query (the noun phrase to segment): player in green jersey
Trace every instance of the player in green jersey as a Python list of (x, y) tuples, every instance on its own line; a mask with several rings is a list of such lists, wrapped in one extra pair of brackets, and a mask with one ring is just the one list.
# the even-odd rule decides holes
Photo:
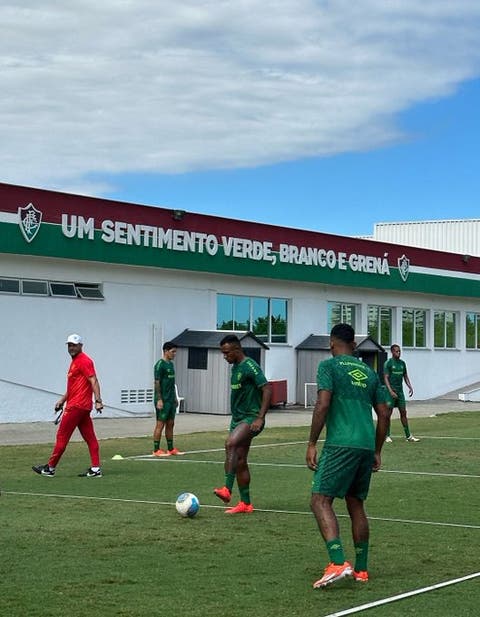
[[(175, 386), (175, 371), (173, 361), (175, 357), (177, 349), (176, 345), (171, 342), (165, 342), (162, 348), (163, 352), (163, 357), (154, 365), (154, 404), (156, 415), (156, 423), (153, 436), (154, 445), (153, 450), (153, 455), (160, 457), (185, 454), (174, 447), (173, 440), (175, 417), (178, 403)], [(167, 450), (161, 449), (160, 445), (162, 433), (164, 428), (167, 445)]]
[(226, 361), (232, 365), (231, 380), (231, 411), (232, 415), (229, 432), (225, 445), (225, 483), (223, 487), (214, 489), (214, 493), (225, 503), (230, 503), (233, 486), (236, 478), (241, 500), (237, 505), (226, 510), (226, 514), (248, 513), (253, 512), (253, 506), (250, 499), (250, 474), (248, 464), (248, 454), (252, 439), (264, 429), (265, 417), (269, 407), (271, 398), (271, 388), (260, 367), (254, 360), (246, 356), (236, 335), (226, 335), (220, 343), (220, 348)]
[[(380, 454), (385, 438), (388, 421), (388, 407), (385, 401), (386, 394), (376, 373), (360, 360), (353, 356), (355, 345), (353, 328), (347, 324), (338, 324), (332, 329), (330, 337), (331, 358), (319, 363), (317, 375), (317, 400), (313, 413), (309, 441), (306, 454), (307, 467), (315, 472), (312, 484), (311, 508), (326, 545), (330, 561), (322, 577), (313, 584), (313, 588), (324, 587), (347, 576), (354, 576), (356, 581), (368, 582), (369, 523), (364, 508), (364, 502), (368, 493), (372, 471), (377, 471), (381, 464)], [(345, 499), (348, 512), (351, 519), (352, 533), (356, 556), (354, 568), (346, 561), (337, 518), (333, 508), (333, 502), (336, 497)], [(327, 426), (325, 443), (318, 461), (316, 444), (324, 426)], [(372, 406), (377, 414), (376, 430), (372, 417)]]
[[(392, 357), (385, 362), (384, 369), (384, 380), (388, 395), (387, 403), (390, 409), (390, 416), (396, 406), (399, 411), (401, 421), (407, 442), (417, 442), (420, 440), (413, 436), (410, 431), (407, 416), (405, 396), (403, 390), (403, 382), (404, 380), (409, 390), (409, 396), (413, 396), (413, 389), (407, 371), (406, 363), (400, 359), (401, 353), (400, 345), (394, 344), (391, 347)], [(390, 434), (390, 418), (389, 422), (386, 440), (387, 444), (392, 442)]]

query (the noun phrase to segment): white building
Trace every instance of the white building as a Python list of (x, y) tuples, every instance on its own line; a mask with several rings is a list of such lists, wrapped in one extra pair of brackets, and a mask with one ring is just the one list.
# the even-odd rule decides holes
[(464, 219), (462, 220), (445, 220), (375, 223), (372, 239), (379, 241), (444, 251), (460, 254), (466, 258), (473, 256), (480, 256), (480, 219)]
[[(209, 216), (163, 208), (141, 206), (10, 185), (0, 184), (0, 307), (1, 315), (0, 422), (42, 421), (51, 417), (54, 402), (64, 390), (69, 359), (64, 341), (70, 332), (80, 332), (85, 340), (84, 350), (95, 360), (108, 416), (151, 412), (152, 366), (161, 354), (162, 342), (175, 337), (185, 330), (250, 329), (270, 347), (265, 355), (265, 371), (268, 379), (288, 381), (288, 402), (297, 399), (297, 345), (311, 334), (325, 335), (339, 320), (351, 322), (358, 334), (370, 335), (388, 350), (391, 343), (401, 344), (417, 400), (428, 398), (480, 381), (480, 258), (448, 253)], [(195, 400), (185, 400), (186, 410), (195, 411)]]

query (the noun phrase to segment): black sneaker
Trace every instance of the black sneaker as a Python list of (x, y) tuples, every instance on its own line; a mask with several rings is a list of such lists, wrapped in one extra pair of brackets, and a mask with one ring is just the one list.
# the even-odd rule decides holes
[(38, 474), (49, 477), (54, 477), (55, 473), (55, 470), (50, 468), (48, 464), (44, 464), (46, 465), (42, 465), (32, 466), (32, 470)]
[(97, 471), (93, 471), (90, 467), (87, 471), (79, 474), (78, 473), (79, 477), (102, 477), (102, 470), (100, 469)]

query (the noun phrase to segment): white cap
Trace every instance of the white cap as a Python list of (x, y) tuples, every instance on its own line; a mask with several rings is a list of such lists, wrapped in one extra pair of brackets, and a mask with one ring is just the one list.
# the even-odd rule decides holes
[(70, 343), (77, 345), (78, 344), (83, 344), (83, 341), (81, 336), (77, 334), (72, 334), (70, 335), (69, 335), (66, 342), (67, 344)]

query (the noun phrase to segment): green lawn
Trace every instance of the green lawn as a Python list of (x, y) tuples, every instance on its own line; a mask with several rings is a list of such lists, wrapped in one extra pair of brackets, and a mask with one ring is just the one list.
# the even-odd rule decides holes
[[(31, 465), (47, 461), (52, 445), (0, 447), (0, 536), (1, 544), (0, 613), (3, 617), (94, 617), (172, 615), (263, 617), (323, 616), (478, 572), (480, 537), (480, 413), (457, 413), (413, 420), (415, 434), (423, 439), (417, 444), (405, 443), (398, 420), (393, 421), (394, 443), (384, 445), (383, 471), (374, 476), (367, 507), (371, 520), (370, 583), (363, 585), (348, 579), (324, 590), (312, 590), (311, 583), (320, 576), (328, 558), (309, 507), (310, 472), (303, 464), (308, 428), (266, 429), (253, 443), (258, 446), (251, 450), (252, 498), (257, 511), (253, 515), (226, 516), (211, 489), (223, 483), (223, 433), (204, 433), (177, 437), (176, 445), (191, 452), (181, 458), (161, 460), (133, 458), (151, 451), (151, 438), (113, 439), (100, 442), (105, 476), (100, 479), (77, 478), (77, 474), (88, 466), (87, 448), (84, 443), (71, 443), (53, 479), (33, 474)], [(480, 577), (374, 608), (361, 613), (375, 617), (415, 615), (468, 617), (480, 614)], [(175, 512), (175, 496), (186, 490), (196, 493), (203, 505), (195, 519), (183, 519)], [(353, 559), (348, 518), (342, 501), (335, 502), (348, 559)], [(111, 460), (114, 454), (122, 454), (124, 460)]]

